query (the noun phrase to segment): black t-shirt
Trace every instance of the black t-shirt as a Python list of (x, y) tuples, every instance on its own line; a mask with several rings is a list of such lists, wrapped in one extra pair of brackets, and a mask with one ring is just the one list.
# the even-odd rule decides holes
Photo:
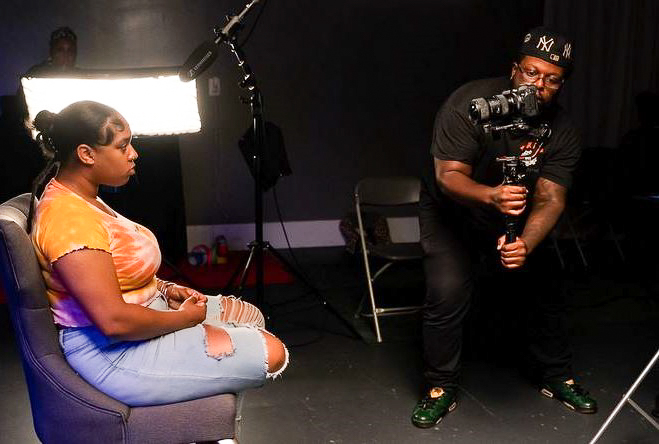
[[(524, 183), (528, 188), (531, 197), (538, 176), (567, 187), (571, 185), (573, 172), (579, 159), (581, 151), (580, 136), (564, 110), (557, 104), (543, 110), (540, 116), (528, 122), (532, 126), (537, 126), (541, 123), (547, 123), (551, 129), (551, 136), (540, 150), (529, 149), (530, 136), (512, 134), (508, 132), (492, 133), (486, 134), (482, 127), (471, 122), (468, 115), (469, 104), (472, 99), (480, 97), (490, 97), (511, 88), (510, 78), (502, 77), (470, 82), (457, 89), (446, 101), (437, 114), (435, 121), (431, 152), (434, 157), (443, 160), (459, 161), (472, 166), (472, 177), (476, 182), (491, 186), (500, 185), (503, 180), (502, 164), (496, 161), (497, 157), (523, 155), (529, 159), (525, 162), (526, 175)], [(433, 175), (432, 179), (426, 181), (426, 190), (433, 201), (441, 207), (441, 211), (447, 211), (468, 218), (477, 228), (500, 231), (503, 226), (503, 218), (497, 210), (490, 207), (458, 205), (437, 187)]]

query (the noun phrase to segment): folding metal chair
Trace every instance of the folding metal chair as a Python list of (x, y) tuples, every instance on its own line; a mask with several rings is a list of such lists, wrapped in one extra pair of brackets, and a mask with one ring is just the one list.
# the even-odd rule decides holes
[[(408, 206), (415, 206), (419, 203), (420, 181), (417, 177), (369, 177), (361, 180), (355, 187), (354, 198), (358, 224), (358, 228), (371, 308), (370, 313), (365, 314), (361, 313), (366, 294), (362, 299), (357, 309), (357, 314), (373, 318), (377, 342), (382, 342), (382, 338), (379, 325), (378, 316), (406, 314), (418, 311), (421, 307), (416, 305), (393, 307), (379, 307), (376, 303), (374, 291), (375, 281), (389, 268), (396, 263), (406, 262), (422, 259), (423, 253), (420, 243), (416, 242), (376, 244), (367, 245), (367, 234), (364, 228), (364, 209), (377, 207), (378, 212), (385, 217), (388, 212)], [(383, 261), (382, 265), (372, 274), (370, 260), (376, 258)]]

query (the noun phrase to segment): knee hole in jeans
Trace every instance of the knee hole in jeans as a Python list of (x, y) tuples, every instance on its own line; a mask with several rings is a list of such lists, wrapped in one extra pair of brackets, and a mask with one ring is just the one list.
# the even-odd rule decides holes
[(288, 364), (289, 358), (289, 354), (285, 345), (276, 337), (265, 330), (261, 330), (261, 334), (263, 338), (266, 351), (266, 359), (267, 377), (273, 379), (280, 375), (284, 371)]
[(208, 356), (219, 359), (226, 356), (230, 356), (234, 351), (234, 349), (231, 338), (225, 330), (221, 328), (206, 324), (202, 324), (205, 331), (206, 351)]

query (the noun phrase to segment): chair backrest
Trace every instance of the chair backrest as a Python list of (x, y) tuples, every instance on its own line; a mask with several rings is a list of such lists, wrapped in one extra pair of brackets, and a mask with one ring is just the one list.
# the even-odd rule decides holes
[(420, 179), (416, 177), (406, 176), (400, 176), (398, 177), (368, 177), (359, 181), (355, 188), (355, 200), (358, 204), (388, 206), (416, 204), (419, 200), (421, 184)]
[[(28, 235), (25, 230), (29, 203), (29, 194), (22, 194), (0, 205), (0, 262), (2, 266), (3, 278), (8, 294), (10, 311), (16, 332), (30, 344), (34, 344), (32, 351), (36, 359), (49, 354), (61, 354), (57, 340), (57, 334), (46, 296), (46, 289), (32, 245)], [(39, 329), (26, 329), (26, 321), (38, 322)]]
[[(42, 442), (73, 442), (72, 433), (91, 442), (98, 441), (99, 427), (114, 421), (116, 428), (102, 427), (104, 442), (124, 442), (124, 420), (128, 415), (129, 407), (103, 394), (80, 378), (68, 365), (63, 356), (58, 341), (58, 335), (47, 298), (45, 285), (31, 241), (25, 229), (30, 198), (30, 194), (22, 194), (0, 205), (0, 265), (3, 282), (7, 293), (11, 319), (22, 358), (31, 404), (35, 430)], [(76, 424), (76, 430), (72, 431), (68, 425)]]

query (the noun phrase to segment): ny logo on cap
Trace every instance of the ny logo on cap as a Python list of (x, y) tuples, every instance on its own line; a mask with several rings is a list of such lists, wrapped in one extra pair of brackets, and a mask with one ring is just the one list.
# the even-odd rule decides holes
[(554, 39), (553, 38), (549, 39), (547, 39), (547, 37), (543, 35), (539, 40), (538, 43), (536, 47), (540, 49), (541, 51), (545, 51), (549, 52), (554, 43)]
[(569, 43), (567, 43), (564, 45), (563, 56), (566, 58), (570, 59), (571, 57), (571, 44)]

